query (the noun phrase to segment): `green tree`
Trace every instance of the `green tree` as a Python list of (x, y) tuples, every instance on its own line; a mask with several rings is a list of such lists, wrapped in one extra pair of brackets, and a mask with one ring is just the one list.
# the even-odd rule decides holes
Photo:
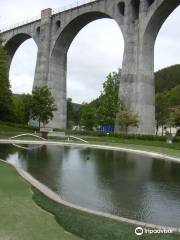
[(162, 92), (164, 93), (160, 93), (156, 94), (155, 105), (156, 113), (155, 111), (156, 115), (156, 133), (157, 133), (160, 126), (162, 126), (162, 136), (163, 134), (163, 128), (164, 130), (163, 126), (167, 124), (169, 116), (169, 110), (168, 112), (169, 106), (169, 99), (168, 92)]
[(76, 103), (72, 103), (72, 99), (70, 98), (68, 98), (67, 101), (67, 128), (70, 129), (71, 129), (74, 124), (75, 126), (80, 124), (80, 117), (81, 119), (80, 109), (81, 105)]
[(172, 126), (179, 127), (180, 125), (180, 105), (178, 106), (177, 106), (171, 109), (170, 118), (171, 118)]
[(123, 132), (124, 130), (127, 135), (128, 131), (128, 127), (132, 126), (133, 127), (138, 127), (139, 119), (138, 120), (138, 115), (136, 113), (130, 112), (126, 110), (121, 110), (117, 115), (117, 121), (121, 127)]
[(168, 100), (170, 107), (174, 107), (179, 105), (180, 103), (180, 84), (170, 90), (168, 93), (168, 98), (169, 98)]
[(12, 114), (13, 118), (12, 122), (17, 123), (21, 123), (21, 124), (25, 123), (23, 121), (24, 116), (23, 109), (23, 102), (20, 96), (20, 95), (15, 94), (12, 96), (13, 104), (13, 109)]
[(76, 125), (80, 125), (81, 113), (81, 108), (79, 104), (78, 106), (75, 110), (73, 106), (73, 124)]
[(21, 94), (23, 95), (14, 94), (12, 98), (13, 100), (13, 114), (12, 114), (14, 117), (13, 122), (25, 124), (29, 124), (28, 123), (31, 117), (31, 107), (32, 95), (28, 94)]
[(92, 130), (93, 126), (95, 126), (96, 123), (95, 118), (95, 110), (90, 104), (84, 103), (81, 108), (81, 120), (80, 122), (83, 127), (84, 125), (87, 130)]
[(67, 101), (67, 127), (69, 130), (72, 126), (73, 122), (73, 117), (74, 113), (73, 109), (72, 98), (68, 98)]
[(47, 124), (53, 117), (54, 116), (53, 112), (57, 110), (57, 109), (54, 98), (53, 97), (50, 90), (49, 90), (47, 86), (42, 86), (44, 87), (38, 87), (34, 88), (32, 92), (31, 111), (32, 117), (33, 119), (37, 119), (39, 122), (39, 130), (41, 122), (43, 123), (43, 125)]
[(29, 120), (30, 122), (31, 117), (31, 113), (32, 99), (32, 95), (28, 94), (25, 94), (21, 95), (21, 96), (23, 104), (23, 122), (26, 124), (28, 124)]
[(114, 120), (115, 122), (116, 115), (119, 110), (120, 106), (119, 93), (120, 73), (113, 72), (108, 75), (106, 80), (103, 84), (103, 90), (100, 97), (99, 98), (97, 103), (96, 101), (96, 105), (98, 102), (99, 107), (97, 109), (97, 122), (100, 124), (109, 124), (114, 125)]
[(156, 125), (158, 133), (158, 130), (159, 126), (162, 126), (162, 136), (164, 130), (163, 126), (168, 124), (171, 128), (172, 123), (172, 119), (171, 110), (174, 107), (179, 105), (180, 99), (180, 93), (179, 95), (180, 89), (180, 65), (175, 65), (162, 69), (155, 73), (155, 80), (156, 100), (156, 121), (157, 125)]
[(160, 93), (171, 90), (173, 88), (180, 84), (180, 65), (175, 65), (162, 69), (155, 73), (155, 85), (156, 93)]
[(2, 46), (2, 40), (0, 40), (0, 88), (1, 92), (0, 97), (0, 120), (8, 120), (8, 122), (11, 118), (12, 104), (12, 94), (10, 89), (10, 85), (8, 75), (8, 57), (6, 53), (6, 52)]
[(156, 123), (157, 133), (158, 131), (159, 126), (162, 126), (162, 136), (163, 134), (163, 126), (165, 125), (169, 125), (170, 128), (172, 124), (172, 117), (171, 112), (173, 108), (179, 105), (180, 101), (180, 85), (177, 85), (177, 86), (167, 91), (165, 91), (161, 93), (157, 93), (156, 96)]

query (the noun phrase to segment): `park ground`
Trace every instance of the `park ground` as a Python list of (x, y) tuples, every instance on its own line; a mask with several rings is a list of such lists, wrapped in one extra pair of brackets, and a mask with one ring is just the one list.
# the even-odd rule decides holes
[[(165, 139), (162, 141), (154, 139), (155, 140), (144, 139), (128, 138), (108, 136), (98, 136), (80, 135), (80, 134), (76, 136), (79, 137), (87, 141), (92, 144), (107, 145), (120, 147), (134, 149), (139, 150), (143, 150), (147, 151), (160, 153), (171, 156), (180, 158), (180, 136), (178, 142), (175, 142), (171, 145), (166, 143)], [(20, 134), (29, 133), (34, 134), (32, 133), (36, 133), (36, 129), (29, 127), (25, 127), (21, 125), (17, 125), (15, 126), (11, 124), (7, 124), (0, 122), (0, 139), (6, 139), (6, 140), (13, 136)], [(38, 139), (30, 136), (25, 136), (17, 139), (22, 140), (36, 140)], [(53, 138), (49, 138), (50, 141), (64, 141), (64, 139)], [(75, 135), (72, 133), (70, 133), (70, 135)]]
[[(0, 240), (12, 239), (15, 240), (47, 240), (45, 239), (76, 240), (80, 239), (89, 240), (117, 240), (150, 239), (156, 240), (171, 239), (180, 239), (180, 235), (174, 234), (170, 234), (164, 235), (160, 234), (152, 235), (143, 235), (142, 237), (138, 237), (134, 234), (135, 226), (98, 216), (76, 210), (55, 202), (47, 197), (24, 181), (17, 173), (15, 169), (0, 162), (0, 217)], [(170, 146), (163, 142), (128, 139), (119, 139), (111, 137), (96, 137), (84, 136), (82, 137), (90, 142), (90, 143), (103, 144), (150, 151), (154, 151), (173, 156), (180, 157), (180, 149), (179, 142)], [(1, 130), (1, 139), (3, 138), (7, 139), (12, 135), (22, 132), (27, 132), (27, 129), (15, 128), (12, 127), (5, 130), (5, 125)]]

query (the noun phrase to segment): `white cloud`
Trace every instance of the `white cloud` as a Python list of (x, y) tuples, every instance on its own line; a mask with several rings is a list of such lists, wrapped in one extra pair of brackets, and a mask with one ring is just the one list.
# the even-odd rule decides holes
[(14, 74), (12, 79), (10, 80), (11, 90), (15, 93), (19, 94), (26, 93), (30, 93), (32, 92), (33, 82), (33, 78), (28, 74), (23, 73), (21, 74), (17, 74), (19, 75)]

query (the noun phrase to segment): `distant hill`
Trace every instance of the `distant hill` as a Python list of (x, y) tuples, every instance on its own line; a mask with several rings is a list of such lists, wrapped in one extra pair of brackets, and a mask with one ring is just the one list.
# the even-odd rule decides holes
[(74, 103), (72, 103), (73, 107), (74, 112), (75, 111), (78, 111), (82, 104)]
[(175, 65), (162, 69), (155, 73), (155, 85), (156, 93), (160, 93), (173, 88), (180, 84), (180, 63), (179, 65)]
[[(75, 111), (79, 109), (80, 108), (82, 104), (77, 103), (73, 103), (72, 101), (73, 108)], [(13, 93), (13, 97), (14, 96), (18, 98), (19, 98), (23, 97), (21, 96), (25, 94), (21, 94)]]

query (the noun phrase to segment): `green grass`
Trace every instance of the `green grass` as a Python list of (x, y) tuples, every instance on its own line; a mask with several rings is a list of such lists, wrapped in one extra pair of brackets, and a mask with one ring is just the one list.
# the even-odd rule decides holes
[(88, 141), (89, 143), (94, 144), (113, 146), (126, 148), (138, 150), (143, 150), (147, 151), (160, 153), (171, 156), (180, 158), (180, 143), (174, 143), (171, 145), (167, 144), (166, 142), (158, 141), (141, 140), (135, 139), (125, 139), (109, 137), (97, 137), (83, 136), (79, 136), (83, 139)]
[(29, 126), (21, 124), (19, 124), (8, 122), (4, 122), (0, 121), (0, 131), (7, 132), (17, 132), (21, 131), (32, 132), (36, 130), (38, 130), (38, 128), (37, 127)]
[(37, 190), (33, 188), (34, 193), (33, 198), (36, 203), (41, 207), (47, 211), (55, 215), (58, 223), (66, 229), (66, 230), (79, 236), (85, 240), (133, 240), (137, 239), (158, 240), (166, 239), (171, 240), (176, 240), (180, 239), (180, 235), (174, 234), (170, 234), (164, 235), (160, 234), (150, 235), (146, 234), (141, 237), (136, 236), (134, 232), (136, 226), (119, 222), (117, 221), (102, 217), (83, 212), (79, 210), (74, 209), (55, 202), (47, 197)]
[[(37, 128), (32, 127), (28, 126), (20, 125), (22, 124), (5, 123), (0, 121), (0, 139), (9, 139), (11, 137), (22, 134), (27, 133), (34, 134), (36, 130), (37, 133)], [(38, 138), (31, 136), (22, 136), (15, 139), (19, 140), (38, 140)], [(40, 133), (39, 136), (41, 135)]]
[(26, 183), (19, 177), (14, 169), (10, 167), (0, 163), (0, 240), (50, 240), (48, 239), (57, 240), (76, 240), (81, 239), (64, 230), (60, 225), (58, 225), (54, 217), (50, 214), (44, 211), (36, 205), (32, 198), (32, 191), (30, 191), (30, 186)]
[(7, 139), (11, 137), (19, 134), (28, 133), (32, 133), (35, 131), (30, 127), (24, 127), (20, 125), (20, 126), (17, 125), (13, 126), (12, 124), (8, 125), (9, 124), (0, 122), (0, 139)]

